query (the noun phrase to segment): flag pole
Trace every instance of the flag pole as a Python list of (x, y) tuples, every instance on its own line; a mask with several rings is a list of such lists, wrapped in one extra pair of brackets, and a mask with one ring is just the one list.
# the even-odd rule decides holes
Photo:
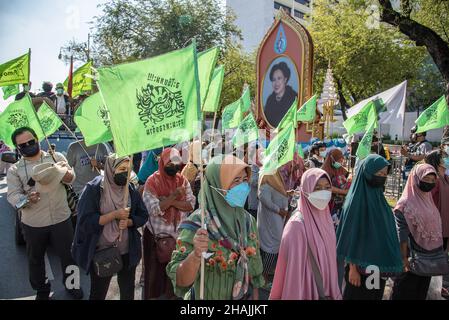
[[(86, 149), (85, 149), (81, 143), (81, 142), (76, 136), (72, 130), (62, 121), (63, 125), (65, 128), (72, 136), (80, 146), (87, 156), (88, 156), (89, 160), (91, 160), (91, 158)], [(95, 168), (100, 175), (102, 173), (97, 169), (99, 168)]]

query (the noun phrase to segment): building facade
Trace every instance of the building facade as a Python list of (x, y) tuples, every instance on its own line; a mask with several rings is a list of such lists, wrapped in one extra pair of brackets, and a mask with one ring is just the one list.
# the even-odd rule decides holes
[(232, 9), (236, 16), (236, 25), (241, 29), (243, 38), (242, 44), (245, 51), (250, 52), (256, 50), (259, 44), (273, 22), (273, 20), (279, 9), (283, 9), (289, 11), (294, 18), (306, 27), (310, 20), (310, 16), (312, 9), (312, 0), (230, 0), (226, 0), (226, 6)]

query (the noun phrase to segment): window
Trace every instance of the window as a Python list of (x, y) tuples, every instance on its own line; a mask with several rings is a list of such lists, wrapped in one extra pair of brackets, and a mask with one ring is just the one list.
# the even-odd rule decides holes
[(300, 19), (304, 19), (304, 13), (297, 10), (294, 10), (294, 16), (300, 18)]
[(279, 2), (274, 2), (274, 8), (277, 9), (283, 8), (283, 9), (288, 11), (291, 12), (291, 8), (282, 4), (278, 3)]
[(300, 4), (304, 5), (308, 7), (310, 6), (310, 0), (296, 0), (294, 1)]

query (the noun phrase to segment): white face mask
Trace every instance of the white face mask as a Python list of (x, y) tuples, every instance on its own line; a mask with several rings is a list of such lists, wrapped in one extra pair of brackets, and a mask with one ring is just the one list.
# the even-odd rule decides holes
[(329, 203), (331, 199), (332, 195), (331, 191), (325, 190), (320, 190), (322, 191), (317, 191), (310, 193), (307, 197), (311, 204), (318, 209), (321, 210), (325, 209), (326, 207)]
[(327, 153), (326, 151), (320, 151), (319, 154), (320, 157), (325, 158)]

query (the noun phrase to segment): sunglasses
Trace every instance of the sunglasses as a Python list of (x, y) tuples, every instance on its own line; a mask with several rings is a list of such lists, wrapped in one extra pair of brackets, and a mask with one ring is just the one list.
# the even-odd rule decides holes
[(29, 141), (18, 145), (18, 147), (22, 149), (23, 148), (27, 147), (28, 146), (32, 146), (36, 144), (37, 143), (35, 139)]

